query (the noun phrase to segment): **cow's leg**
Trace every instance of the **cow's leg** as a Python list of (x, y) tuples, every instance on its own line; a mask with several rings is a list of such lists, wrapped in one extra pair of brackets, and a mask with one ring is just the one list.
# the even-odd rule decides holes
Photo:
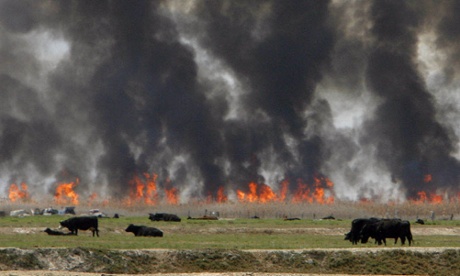
[(401, 245), (404, 245), (405, 243), (406, 238), (404, 235), (400, 237), (401, 241)]

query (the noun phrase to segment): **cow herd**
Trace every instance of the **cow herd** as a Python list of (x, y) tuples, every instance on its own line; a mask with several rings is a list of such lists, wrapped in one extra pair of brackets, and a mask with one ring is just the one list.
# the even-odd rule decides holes
[[(413, 242), (410, 226), (410, 222), (406, 220), (396, 219), (362, 218), (353, 219), (351, 226), (351, 230), (345, 234), (345, 240), (349, 240), (352, 244), (367, 243), (372, 237), (378, 245), (385, 244), (387, 238), (395, 240), (395, 245), (399, 238), (403, 246), (407, 240), (410, 246)], [(92, 235), (99, 237), (98, 221), (98, 217), (94, 216), (81, 216), (67, 219), (60, 222), (60, 228), (67, 228), (70, 232), (66, 233), (48, 228), (43, 231), (50, 235), (78, 235), (78, 230), (88, 230), (92, 231)], [(163, 232), (157, 228), (140, 225), (129, 224), (125, 231), (134, 234), (136, 237), (139, 236), (163, 237)], [(150, 213), (148, 218), (152, 221), (161, 221), (180, 222), (181, 220), (176, 214), (158, 213), (154, 214)]]
[(352, 221), (350, 232), (345, 234), (345, 240), (349, 240), (352, 244), (356, 244), (360, 241), (363, 243), (368, 243), (369, 238), (373, 238), (378, 245), (386, 244), (386, 238), (393, 238), (396, 244), (399, 238), (403, 246), (407, 238), (409, 245), (412, 245), (413, 239), (410, 228), (410, 222), (406, 220), (396, 219), (363, 218), (359, 218)]

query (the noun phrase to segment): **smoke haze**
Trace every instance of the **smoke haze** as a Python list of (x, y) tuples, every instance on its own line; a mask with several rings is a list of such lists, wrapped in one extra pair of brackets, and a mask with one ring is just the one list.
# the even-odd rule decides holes
[(310, 184), (316, 176), (333, 180), (336, 199), (355, 200), (362, 197), (386, 200), (416, 198), (418, 192), (455, 194), (459, 193), (460, 81), (460, 4), (455, 1), (255, 1), (72, 1), (28, 1), (0, 0), (0, 188), (6, 192), (10, 183), (27, 182), (31, 193), (53, 194), (55, 182), (79, 180), (78, 193), (89, 195), (94, 192), (117, 198), (125, 196), (130, 188), (128, 183), (136, 174), (157, 173), (159, 185), (177, 187), (183, 203), (192, 197), (214, 196), (222, 186), (230, 197), (251, 182), (266, 184), (277, 191), (282, 180), (288, 180), (293, 191), (298, 179)]

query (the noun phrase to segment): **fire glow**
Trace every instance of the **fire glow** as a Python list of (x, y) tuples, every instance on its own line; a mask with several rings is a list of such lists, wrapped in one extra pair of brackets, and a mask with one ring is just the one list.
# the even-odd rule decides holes
[(11, 202), (15, 202), (19, 200), (25, 200), (29, 199), (28, 187), (27, 187), (26, 183), (21, 183), (20, 187), (14, 183), (10, 185), (9, 192), (9, 198)]
[[(297, 180), (297, 187), (291, 197), (290, 201), (294, 203), (299, 203), (303, 202), (325, 204), (330, 204), (334, 202), (333, 189), (334, 183), (327, 178), (319, 177), (315, 177), (313, 185), (309, 185), (301, 180)], [(239, 202), (256, 202), (260, 203), (275, 202), (285, 202), (287, 198), (287, 194), (289, 183), (286, 179), (280, 183), (279, 193), (277, 195), (267, 184), (259, 184), (252, 182), (248, 185), (249, 192), (243, 192), (241, 189), (236, 191)]]
[(79, 196), (74, 190), (74, 189), (79, 183), (79, 179), (77, 178), (75, 182), (64, 183), (58, 184), (57, 188), (56, 189), (54, 199), (55, 197), (55, 202), (58, 204), (66, 204), (70, 203), (76, 205), (80, 204), (79, 203)]
[[(325, 177), (314, 177), (311, 183), (307, 183), (299, 178), (293, 186), (287, 179), (280, 182), (278, 189), (272, 189), (268, 184), (251, 182), (247, 185), (247, 189), (237, 189), (234, 193), (238, 202), (245, 203), (259, 203), (282, 202), (318, 204), (331, 204), (335, 202), (334, 191), (334, 183), (329, 179)], [(179, 196), (180, 191), (177, 187), (173, 187), (169, 178), (163, 184), (163, 189), (159, 190), (157, 182), (158, 174), (153, 174), (145, 173), (141, 175), (135, 175), (128, 184), (129, 188), (128, 195), (122, 201), (123, 205), (128, 207), (137, 204), (156, 205), (160, 203), (164, 203), (174, 205), (180, 204)], [(75, 190), (79, 183), (78, 177), (75, 182), (62, 183), (58, 183), (55, 190), (54, 199), (56, 203), (61, 205), (70, 204), (79, 205), (79, 196)], [(438, 204), (455, 199), (460, 199), (460, 193), (454, 198), (449, 198), (446, 193), (441, 194), (435, 193), (428, 193), (424, 191), (419, 191), (416, 198), (408, 198), (409, 201), (416, 204)], [(23, 182), (19, 185), (12, 183), (9, 188), (9, 198), (11, 202), (30, 200), (27, 184)], [(214, 195), (209, 194), (204, 201), (208, 203), (225, 203), (229, 201), (229, 198), (225, 191), (224, 187), (220, 186)], [(87, 204), (94, 204), (99, 198), (98, 194), (94, 192), (88, 196)], [(433, 181), (432, 175), (425, 175), (422, 180), (427, 184)], [(360, 198), (360, 202), (371, 201), (370, 199)], [(290, 189), (290, 185), (295, 187)], [(107, 203), (106, 199), (103, 203)]]
[(158, 175), (156, 174), (152, 174), (144, 173), (144, 180), (136, 174), (133, 179), (128, 183), (130, 188), (130, 192), (128, 198), (125, 199), (124, 202), (126, 205), (130, 206), (134, 204), (134, 202), (144, 201), (145, 204), (150, 205), (154, 205), (158, 203), (158, 197), (156, 180)]

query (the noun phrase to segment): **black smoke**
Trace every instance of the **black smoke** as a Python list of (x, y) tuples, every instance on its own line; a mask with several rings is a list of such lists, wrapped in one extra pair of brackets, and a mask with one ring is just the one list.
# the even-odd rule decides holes
[[(394, 180), (401, 181), (407, 190), (407, 196), (416, 198), (417, 192), (423, 191), (435, 192), (437, 187), (441, 186), (457, 188), (459, 181), (459, 162), (451, 156), (457, 149), (458, 140), (452, 136), (451, 130), (437, 121), (434, 97), (427, 91), (426, 84), (417, 70), (416, 55), (417, 32), (423, 23), (423, 19), (406, 3), (400, 3), (393, 1), (375, 1), (371, 9), (370, 14), (373, 25), (371, 32), (375, 40), (375, 46), (368, 59), (367, 80), (371, 92), (375, 93), (381, 100), (374, 114), (374, 118), (367, 122), (365, 143), (372, 143), (376, 148), (378, 158), (390, 171)], [(435, 182), (424, 181), (425, 175), (431, 175)]]
[[(288, 179), (293, 190), (299, 178), (310, 184), (315, 177), (330, 177), (338, 191), (352, 190), (356, 196), (338, 192), (337, 196), (342, 198), (379, 194), (379, 187), (398, 185), (407, 197), (415, 197), (420, 190), (435, 192), (439, 188), (457, 191), (459, 182), (458, 145), (459, 131), (449, 118), (458, 116), (457, 97), (447, 106), (441, 103), (422, 72), (419, 45), (423, 33), (435, 33), (434, 46), (451, 58), (452, 64), (441, 63), (444, 80), (441, 86), (455, 87), (458, 66), (456, 2), (442, 1), (438, 6), (424, 0), (415, 6), (412, 2), (382, 1), (347, 3), (323, 1), (125, 1), (68, 1), (62, 2), (1, 0), (0, 5), (0, 96), (0, 184), (7, 186), (14, 181), (27, 181), (36, 191), (55, 182), (79, 178), (79, 191), (89, 193), (95, 191), (119, 198), (125, 197), (130, 188), (128, 183), (136, 175), (157, 172), (159, 184), (178, 187), (184, 199), (212, 195), (223, 185), (229, 193), (246, 187), (249, 182), (266, 183), (276, 190), (281, 180)], [(65, 55), (50, 63), (38, 49), (49, 47), (46, 41), (66, 41)], [(338, 127), (349, 110), (343, 109), (345, 103), (352, 103), (364, 110), (355, 124)], [(370, 181), (364, 177), (369, 170), (385, 173), (381, 178)], [(430, 11), (434, 9), (445, 16), (435, 19)], [(432, 182), (424, 181), (427, 174), (432, 176)]]

